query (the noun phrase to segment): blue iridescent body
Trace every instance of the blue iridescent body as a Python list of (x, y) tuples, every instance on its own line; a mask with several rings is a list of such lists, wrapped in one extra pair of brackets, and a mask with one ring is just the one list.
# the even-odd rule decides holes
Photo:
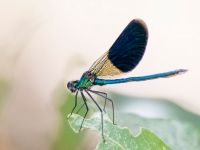
[(182, 73), (186, 71), (185, 69), (177, 69), (179, 70), (175, 70), (167, 72), (166, 72), (155, 74), (143, 76), (133, 77), (124, 78), (116, 79), (102, 79), (96, 78), (93, 84), (96, 85), (101, 85), (112, 84), (127, 83), (125, 82), (140, 81), (149, 80), (159, 78), (163, 78), (164, 76), (164, 78), (175, 75)]
[[(147, 43), (148, 37), (148, 32), (146, 24), (141, 19), (135, 19), (130, 22), (107, 52), (103, 54), (100, 58), (95, 61), (88, 71), (85, 72), (79, 80), (72, 81), (68, 82), (67, 87), (72, 93), (76, 93), (75, 98), (75, 105), (72, 110), (71, 114), (69, 116), (73, 113), (77, 105), (77, 97), (80, 92), (84, 103), (81, 107), (77, 112), (78, 113), (80, 109), (85, 106), (86, 110), (84, 117), (85, 118), (89, 110), (87, 103), (87, 99), (84, 94), (87, 94), (90, 99), (94, 102), (101, 113), (102, 125), (102, 136), (104, 139), (103, 130), (103, 110), (105, 110), (106, 102), (107, 101), (111, 102), (113, 110), (113, 125), (114, 123), (114, 108), (113, 101), (107, 97), (107, 93), (91, 90), (94, 85), (100, 85), (100, 86), (112, 84), (116, 84), (137, 81), (141, 81), (154, 79), (159, 78), (164, 78), (174, 76), (187, 71), (184, 69), (179, 69), (162, 73), (155, 74), (135, 77), (121, 78), (115, 78), (115, 75), (119, 75), (130, 71), (134, 69), (142, 58), (144, 54)], [(102, 109), (93, 97), (91, 93), (102, 97), (105, 101), (104, 107)], [(109, 77), (113, 76), (113, 79), (106, 79), (109, 75)], [(81, 130), (84, 120), (84, 118), (80, 127)]]

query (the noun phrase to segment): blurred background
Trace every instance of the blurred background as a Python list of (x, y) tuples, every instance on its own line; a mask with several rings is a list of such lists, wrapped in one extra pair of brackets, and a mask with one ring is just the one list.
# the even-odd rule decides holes
[[(184, 68), (190, 70), (185, 74), (171, 78), (141, 82), (107, 86), (94, 88), (104, 91), (112, 91), (121, 94), (140, 97), (163, 98), (169, 99), (184, 108), (197, 114), (200, 114), (200, 102), (199, 98), (200, 80), (199, 60), (200, 56), (200, 32), (199, 1), (195, 0), (170, 0), (166, 1), (154, 0), (149, 1), (141, 0), (130, 0), (120, 1), (112, 0), (108, 1), (104, 0), (87, 0), (83, 1), (77, 0), (0, 0), (0, 113), (0, 149), (4, 150), (27, 150), (74, 149), (74, 146), (81, 145), (87, 149), (95, 144), (88, 145), (84, 143), (87, 138), (83, 134), (79, 135), (73, 135), (71, 129), (66, 130), (67, 125), (66, 112), (70, 112), (73, 105), (73, 101), (67, 104), (69, 97), (73, 97), (67, 93), (66, 84), (69, 80), (79, 79), (83, 72), (87, 70), (94, 61), (110, 48), (114, 41), (129, 22), (135, 18), (142, 18), (146, 23), (149, 30), (149, 38), (147, 48), (144, 57), (136, 69), (127, 76), (135, 76), (161, 72), (175, 69)], [(98, 139), (94, 133), (89, 133), (94, 137), (93, 140)]]

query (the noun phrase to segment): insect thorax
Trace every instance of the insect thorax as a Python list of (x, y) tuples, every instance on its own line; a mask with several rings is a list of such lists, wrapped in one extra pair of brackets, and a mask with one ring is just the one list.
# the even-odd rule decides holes
[(94, 81), (96, 77), (94, 74), (89, 71), (86, 71), (82, 76), (78, 83), (77, 88), (82, 89), (87, 89), (91, 87), (92, 86), (93, 86)]

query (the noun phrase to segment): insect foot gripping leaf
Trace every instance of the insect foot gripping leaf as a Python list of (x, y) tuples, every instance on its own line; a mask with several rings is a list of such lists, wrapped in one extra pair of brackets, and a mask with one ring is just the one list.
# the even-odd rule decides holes
[[(170, 150), (170, 148), (158, 137), (153, 133), (147, 129), (143, 128), (142, 127), (137, 135), (133, 135), (129, 129), (125, 127), (123, 128), (113, 124), (105, 113), (104, 126), (104, 130), (105, 142), (101, 139), (100, 143), (97, 145), (96, 149), (99, 150)], [(83, 125), (83, 128), (88, 128), (93, 130), (97, 130), (100, 134), (101, 132), (101, 116), (99, 113), (95, 113), (90, 119), (85, 119), (85, 121)], [(78, 133), (80, 126), (81, 123), (83, 118), (80, 115), (74, 114), (69, 118), (69, 123), (74, 132)]]

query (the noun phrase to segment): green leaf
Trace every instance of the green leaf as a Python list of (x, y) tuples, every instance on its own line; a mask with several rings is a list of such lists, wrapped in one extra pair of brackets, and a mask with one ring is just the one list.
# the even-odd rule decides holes
[[(143, 130), (148, 129), (163, 140), (171, 149), (176, 150), (200, 150), (200, 116), (188, 111), (176, 104), (166, 99), (157, 98), (139, 97), (135, 97), (116, 94), (112, 93), (109, 97), (113, 99), (115, 107), (115, 122), (119, 125), (114, 127), (122, 126), (120, 127), (126, 127), (134, 134), (131, 136), (138, 135), (143, 135), (147, 136)], [(62, 125), (59, 131), (59, 135), (54, 149), (79, 149), (83, 147), (78, 147), (82, 142), (84, 138), (84, 131), (79, 134), (75, 134), (72, 130), (67, 121), (66, 114), (70, 113), (70, 112), (74, 105), (74, 95), (67, 94), (64, 90), (61, 95), (62, 99), (62, 105), (60, 113), (62, 116)], [(86, 126), (87, 119), (83, 126), (85, 127), (96, 130), (98, 129), (100, 136), (101, 134), (101, 128), (98, 126), (102, 125), (100, 120), (95, 121), (97, 126), (94, 127), (94, 123), (90, 126)], [(106, 145), (108, 149), (117, 149), (116, 147), (112, 148), (107, 146), (113, 146), (108, 139), (105, 144), (99, 142), (97, 149), (106, 149)], [(77, 119), (76, 126), (71, 125), (74, 129), (77, 133), (79, 130), (81, 118)], [(107, 103), (106, 107), (107, 113), (111, 112), (110, 116), (112, 116), (112, 110), (109, 103)], [(77, 109), (82, 105), (82, 100), (80, 97)], [(106, 131), (105, 123), (104, 125), (104, 135)], [(92, 105), (93, 103), (88, 100), (88, 104)], [(85, 114), (85, 109), (84, 108), (83, 112), (79, 114)], [(105, 102), (100, 99), (99, 103)], [(105, 116), (104, 118), (106, 121), (107, 119)], [(69, 122), (74, 118), (70, 118), (70, 121)], [(59, 98), (55, 99), (58, 101)], [(75, 126), (77, 129), (75, 130)]]
[(163, 140), (166, 144), (170, 146), (171, 149), (176, 150), (199, 150), (200, 148), (200, 129), (196, 126), (195, 125), (185, 121), (179, 120), (165, 119), (147, 118), (136, 115), (132, 113), (130, 114), (126, 113), (117, 114), (120, 119), (121, 118), (123, 117), (123, 121), (120, 122), (121, 125), (125, 125), (131, 130), (135, 133), (136, 132), (138, 132), (139, 128), (142, 127), (150, 129), (152, 131), (158, 136), (163, 139)]
[[(170, 148), (158, 137), (153, 133), (147, 129), (143, 128), (139, 128), (141, 129), (137, 135), (133, 135), (129, 129), (125, 127), (120, 127), (116, 125), (113, 125), (107, 115), (104, 115), (104, 131), (105, 143), (103, 140), (98, 144), (96, 149), (101, 150), (108, 150), (112, 149), (119, 150), (133, 150), (131, 149), (138, 150), (169, 150)], [(94, 130), (98, 130), (101, 136), (101, 118), (99, 113), (94, 114), (90, 119), (85, 119), (83, 126), (83, 128), (89, 128)], [(80, 115), (74, 114), (69, 118), (69, 123), (73, 130), (77, 133), (79, 132), (80, 125), (82, 121), (83, 117), (80, 116)]]
[[(84, 138), (84, 133), (82, 133), (78, 135), (74, 133), (68, 123), (67, 118), (67, 113), (68, 115), (71, 111), (74, 105), (74, 95), (70, 94), (65, 91), (61, 89), (59, 89), (54, 93), (56, 93), (55, 98), (58, 106), (57, 106), (59, 118), (60, 118), (58, 124), (59, 124), (56, 135), (55, 139), (52, 144), (52, 150), (74, 150), (79, 149), (79, 144), (76, 143), (81, 143)], [(82, 114), (85, 112), (81, 111), (80, 110), (80, 114)], [(82, 104), (78, 104), (78, 107), (82, 106), (80, 105)]]
[(160, 99), (140, 97), (133, 97), (115, 94), (113, 94), (114, 98), (111, 98), (115, 100), (115, 105), (118, 110), (115, 118), (116, 122), (122, 126), (125, 126), (135, 133), (142, 127), (147, 128), (154, 132), (158, 136), (173, 150), (200, 150), (200, 116), (191, 112), (190, 112), (174, 103), (164, 99)]

